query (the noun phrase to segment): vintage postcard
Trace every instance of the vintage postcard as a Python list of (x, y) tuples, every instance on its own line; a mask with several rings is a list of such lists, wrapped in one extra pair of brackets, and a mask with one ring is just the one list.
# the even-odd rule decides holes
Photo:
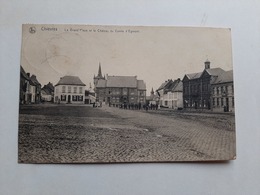
[(231, 30), (222, 28), (166, 27), (136, 26), (106, 26), (84, 25), (24, 24), (22, 28), (22, 41), (20, 71), (20, 91), (19, 104), (18, 163), (111, 163), (134, 162), (160, 162), (215, 161), (232, 160), (236, 158), (234, 85), (233, 75)]

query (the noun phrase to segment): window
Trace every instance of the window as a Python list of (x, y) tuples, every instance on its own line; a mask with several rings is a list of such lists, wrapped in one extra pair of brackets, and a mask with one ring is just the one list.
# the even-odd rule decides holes
[(217, 106), (219, 106), (219, 98), (217, 98)]
[(68, 93), (71, 93), (71, 86), (68, 86)]
[(215, 106), (215, 98), (213, 98), (212, 105)]
[(78, 96), (78, 101), (83, 101), (83, 96)]
[(66, 101), (66, 95), (61, 95), (61, 101)]
[(223, 106), (224, 105), (223, 98), (221, 98), (221, 106)]
[(74, 93), (77, 93), (77, 87), (74, 87), (73, 90)]
[(77, 96), (75, 95), (73, 95), (72, 98), (73, 101), (77, 101)]
[(62, 86), (62, 93), (65, 93), (66, 91), (66, 86)]
[(79, 93), (82, 94), (82, 87), (79, 87)]
[(169, 105), (168, 104), (168, 101), (165, 101), (165, 106)]
[(232, 97), (232, 107), (234, 107), (234, 97)]
[(217, 95), (219, 95), (219, 87), (217, 87)]
[(123, 95), (127, 95), (127, 88), (123, 88)]
[(225, 86), (225, 93), (228, 94), (228, 86)]

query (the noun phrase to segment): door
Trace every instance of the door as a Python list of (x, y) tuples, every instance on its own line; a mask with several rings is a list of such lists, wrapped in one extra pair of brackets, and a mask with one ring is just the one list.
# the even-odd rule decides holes
[(229, 98), (226, 98), (226, 112), (229, 112)]
[(68, 103), (71, 103), (71, 95), (68, 95)]

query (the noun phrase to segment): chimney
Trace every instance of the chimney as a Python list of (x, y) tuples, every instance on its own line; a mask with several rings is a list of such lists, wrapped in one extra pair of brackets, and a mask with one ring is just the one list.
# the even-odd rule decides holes
[(210, 62), (211, 61), (207, 60), (203, 63), (205, 64), (205, 69), (210, 69)]
[(27, 73), (27, 76), (30, 77), (30, 73)]

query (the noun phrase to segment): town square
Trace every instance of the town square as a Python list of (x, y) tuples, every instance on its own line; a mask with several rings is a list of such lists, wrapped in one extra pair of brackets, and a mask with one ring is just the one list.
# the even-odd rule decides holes
[(127, 110), (105, 106), (99, 108), (95, 108), (85, 105), (54, 105), (43, 104), (41, 105), (22, 106), (20, 111), (19, 128), (19, 162), (36, 163), (80, 163), (84, 162), (93, 163), (120, 162), (153, 162), (158, 161), (162, 162), (177, 161), (199, 161), (206, 160), (211, 161), (231, 159), (235, 151), (235, 126), (234, 115), (228, 114), (222, 114), (182, 112), (167, 109), (163, 110)]
[[(63, 26), (53, 26), (56, 30), (52, 32), (41, 30), (46, 28), (42, 25), (36, 26), (24, 25), (24, 36), (22, 57), (20, 69), (20, 78), (18, 150), (18, 162), (23, 163), (114, 163), (131, 162), (220, 161), (236, 159), (235, 109), (234, 86), (232, 63), (230, 49), (230, 31), (226, 29), (209, 29), (149, 28), (131, 27), (136, 33), (127, 34), (129, 27), (116, 27), (123, 32), (116, 36), (113, 32), (112, 27), (96, 27), (96, 29), (104, 29), (101, 34), (91, 26), (80, 26), (85, 31), (60, 33)], [(206, 52), (199, 57), (194, 56), (190, 61), (186, 59), (186, 63), (193, 62), (194, 66), (176, 65), (179, 60), (178, 56), (165, 55), (162, 48), (166, 47), (167, 51), (179, 49), (183, 42), (187, 45), (182, 49), (185, 57), (187, 51), (192, 52)], [(124, 53), (126, 43), (134, 42), (136, 45), (141, 37), (143, 41), (138, 45), (143, 48), (134, 53)], [(181, 36), (186, 33), (181, 43), (176, 36), (172, 41), (177, 45), (168, 44), (166, 40), (157, 34), (160, 33)], [(158, 46), (150, 48), (153, 39), (162, 41)], [(220, 43), (226, 47), (227, 52), (215, 49)], [(159, 66), (154, 63), (160, 59), (169, 65)], [(103, 51), (107, 58), (96, 55), (97, 50)], [(203, 44), (206, 40), (211, 42), (214, 47)], [(193, 34), (198, 39), (190, 39), (189, 33)], [(72, 44), (79, 50), (70, 50)], [(140, 60), (141, 66), (136, 65), (136, 59)], [(195, 49), (200, 43), (201, 51)], [(117, 47), (113, 46), (112, 42), (117, 42)], [(35, 57), (35, 49), (40, 56)], [(148, 34), (148, 38), (140, 35)], [(92, 43), (92, 50), (88, 45)], [(42, 45), (39, 49), (39, 40)], [(155, 52), (153, 57), (150, 52)], [(137, 47), (133, 43), (132, 48)], [(99, 61), (100, 58), (106, 61)], [(85, 51), (89, 52), (86, 56)], [(129, 56), (133, 55), (131, 60)], [(98, 41), (95, 36), (99, 37)]]

